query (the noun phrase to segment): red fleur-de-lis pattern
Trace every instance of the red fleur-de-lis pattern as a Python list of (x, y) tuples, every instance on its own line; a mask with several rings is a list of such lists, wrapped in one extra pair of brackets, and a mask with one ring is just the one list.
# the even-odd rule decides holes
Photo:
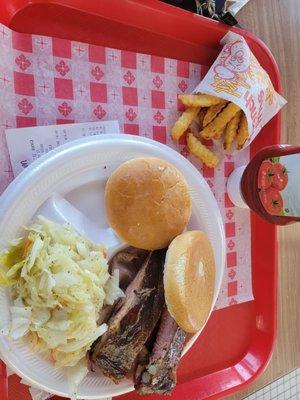
[(155, 75), (157, 76), (154, 79), (153, 77), (153, 82), (154, 86), (158, 89), (160, 89), (163, 84), (163, 80), (161, 79), (159, 75)]
[(232, 281), (234, 279), (236, 275), (236, 271), (233, 269), (232, 268), (228, 274), (229, 277)]
[(231, 252), (235, 246), (235, 242), (231, 239), (227, 242), (227, 247)]
[(226, 217), (230, 220), (233, 218), (234, 214), (232, 210), (230, 209), (229, 209), (226, 214)]
[(67, 117), (72, 111), (72, 107), (66, 102), (64, 102), (58, 106), (58, 110), (60, 114), (61, 114), (65, 117)]
[(20, 54), (19, 56), (15, 58), (15, 62), (19, 67), (22, 71), (24, 71), (28, 68), (30, 67), (31, 63), (29, 59), (23, 54)]
[(62, 76), (64, 77), (70, 70), (69, 66), (67, 64), (64, 60), (61, 60), (60, 62), (56, 64), (55, 68), (58, 73)]
[(188, 87), (188, 86), (185, 80), (181, 80), (178, 84), (178, 87), (182, 93), (186, 92), (186, 91)]
[(28, 100), (28, 99), (24, 98), (18, 102), (18, 107), (21, 112), (25, 115), (29, 114), (32, 111), (33, 107), (32, 103)]
[[(215, 196), (220, 207), (224, 224), (226, 255), (226, 267), (221, 293), (217, 302), (219, 308), (251, 299), (251, 237), (249, 211), (235, 209), (226, 192), (226, 182), (229, 172), (237, 165), (246, 164), (249, 158), (248, 151), (243, 152), (239, 159), (230, 154), (225, 155), (217, 169), (205, 168), (190, 154), (184, 136), (178, 145), (170, 139), (170, 129), (178, 117), (180, 108), (178, 94), (190, 93), (197, 84), (202, 71), (208, 70), (197, 64), (115, 49), (52, 38), (14, 33), (14, 40), (11, 40), (11, 31), (4, 27), (8, 40), (3, 42), (0, 34), (1, 46), (7, 45), (7, 52), (3, 51), (0, 60), (0, 93), (9, 93), (15, 103), (8, 109), (15, 110), (15, 116), (0, 114), (3, 124), (0, 128), (1, 136), (6, 127), (18, 127), (35, 125), (108, 120), (115, 119), (119, 121), (121, 131), (129, 134), (146, 136), (170, 146), (192, 162), (204, 177)], [(0, 193), (12, 177), (11, 173), (0, 178)], [(9, 97), (0, 95), (0, 106)], [(12, 62), (12, 70), (7, 70), (8, 64)], [(210, 142), (208, 147), (213, 148), (214, 143)]]
[(163, 121), (165, 118), (162, 113), (158, 110), (154, 115), (154, 120), (160, 125)]
[(99, 66), (97, 66), (91, 70), (91, 73), (94, 78), (98, 81), (100, 81), (103, 76), (104, 76), (104, 72), (102, 70)]
[(127, 119), (131, 122), (135, 120), (133, 119), (135, 119), (137, 115), (135, 111), (131, 108), (130, 108), (126, 111), (125, 115)]
[(104, 109), (101, 105), (99, 105), (93, 110), (93, 114), (100, 120), (105, 117), (106, 113), (106, 111)]
[(128, 70), (123, 76), (124, 81), (129, 85), (130, 85), (135, 81), (135, 77), (133, 73), (132, 72)]

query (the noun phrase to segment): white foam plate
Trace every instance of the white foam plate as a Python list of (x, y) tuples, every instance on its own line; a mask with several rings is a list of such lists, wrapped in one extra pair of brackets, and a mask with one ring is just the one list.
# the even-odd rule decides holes
[[(213, 245), (216, 264), (216, 279), (213, 306), (219, 293), (225, 262), (225, 240), (221, 215), (213, 194), (203, 177), (191, 163), (171, 148), (149, 139), (127, 135), (107, 135), (80, 139), (61, 146), (42, 157), (27, 168), (12, 182), (2, 196), (0, 204), (0, 249), (7, 247), (8, 242), (22, 234), (22, 227), (30, 222), (36, 215), (41, 214), (58, 222), (68, 221), (80, 232), (96, 242), (104, 242), (111, 254), (122, 245), (109, 226), (106, 219), (103, 198), (105, 183), (116, 167), (125, 161), (137, 157), (155, 156), (170, 162), (182, 172), (186, 179), (190, 188), (193, 206), (191, 219), (187, 229), (199, 229), (205, 231)], [(22, 341), (10, 342), (4, 335), (0, 335), (0, 347), (1, 357), (14, 372), (23, 378), (30, 384), (57, 395), (68, 397), (70, 390), (67, 378), (63, 369), (54, 367), (52, 363), (32, 351), (27, 344)], [(124, 380), (117, 386), (107, 378), (97, 373), (89, 373), (78, 388), (78, 397), (86, 399), (98, 399), (122, 394), (133, 390), (132, 381)], [(9, 306), (11, 302), (8, 289), (0, 288), (0, 330), (6, 329), (10, 320)], [(188, 351), (199, 335), (199, 331), (190, 339), (184, 350), (184, 354)]]

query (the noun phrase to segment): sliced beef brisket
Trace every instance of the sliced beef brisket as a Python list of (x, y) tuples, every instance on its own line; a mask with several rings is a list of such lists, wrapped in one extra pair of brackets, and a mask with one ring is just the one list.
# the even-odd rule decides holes
[(165, 306), (160, 322), (160, 324), (155, 343), (147, 367), (143, 363), (137, 368), (135, 376), (135, 387), (140, 394), (149, 394), (153, 393), (162, 394), (168, 394), (172, 391), (176, 384), (176, 372), (180, 357), (182, 352), (186, 334), (176, 323), (169, 313)]
[(92, 364), (97, 365), (105, 375), (109, 377), (117, 383), (129, 373), (132, 369), (136, 359), (143, 349), (146, 342), (158, 321), (161, 315), (164, 303), (164, 294), (162, 276), (162, 272), (164, 260), (164, 251), (154, 251), (148, 256), (143, 265), (127, 288), (125, 294), (127, 296), (118, 303), (116, 309), (108, 322), (109, 328), (105, 335), (97, 342), (93, 345), (89, 355)]

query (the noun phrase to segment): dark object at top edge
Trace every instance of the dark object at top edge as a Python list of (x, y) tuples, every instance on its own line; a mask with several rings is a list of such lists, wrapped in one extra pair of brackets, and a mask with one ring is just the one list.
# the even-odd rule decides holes
[(235, 26), (235, 25), (239, 26), (238, 22), (234, 16), (229, 12), (224, 10), (225, 0), (214, 0), (216, 1), (208, 0), (161, 0), (161, 1), (181, 8), (204, 16), (218, 21), (226, 24), (230, 26)]

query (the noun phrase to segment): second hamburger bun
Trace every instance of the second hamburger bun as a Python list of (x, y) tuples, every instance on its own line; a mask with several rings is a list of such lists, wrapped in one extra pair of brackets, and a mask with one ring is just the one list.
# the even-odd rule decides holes
[(213, 249), (206, 235), (200, 231), (190, 231), (177, 236), (170, 245), (167, 252), (164, 270), (164, 280), (165, 298), (168, 310), (171, 315), (179, 326), (185, 331), (190, 333), (194, 333), (201, 329), (208, 317), (212, 304), (214, 294), (215, 278), (215, 265)]
[(168, 246), (174, 237), (183, 232), (190, 218), (191, 212), (191, 199), (188, 186), (182, 174), (172, 165), (161, 159), (151, 157), (147, 158), (136, 158), (126, 162), (119, 166), (108, 179), (105, 190), (105, 204), (108, 221), (119, 237), (132, 246), (148, 250), (160, 249)]

